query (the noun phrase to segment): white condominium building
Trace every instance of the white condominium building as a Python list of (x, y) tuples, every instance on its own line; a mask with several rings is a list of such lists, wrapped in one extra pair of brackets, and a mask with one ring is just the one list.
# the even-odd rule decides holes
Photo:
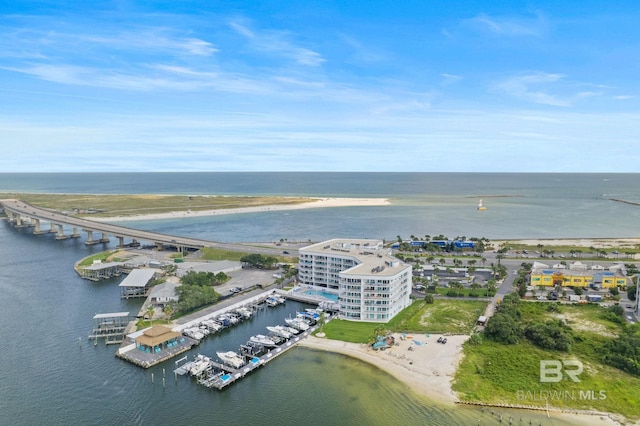
[(410, 297), (412, 285), (412, 268), (391, 255), (390, 249), (383, 249), (383, 242), (379, 240), (361, 239), (333, 239), (299, 249), (299, 280), (301, 285), (312, 286), (338, 294), (340, 306), (340, 317), (348, 320), (374, 322), (387, 322), (411, 303)]

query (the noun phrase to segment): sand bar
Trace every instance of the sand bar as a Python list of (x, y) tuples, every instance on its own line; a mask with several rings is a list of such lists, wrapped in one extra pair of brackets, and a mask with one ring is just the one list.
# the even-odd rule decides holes
[(92, 218), (92, 220), (106, 222), (114, 222), (167, 219), (221, 215), (275, 211), (295, 210), (315, 208), (356, 207), (363, 206), (385, 206), (391, 204), (389, 200), (385, 198), (319, 198), (312, 201), (298, 204), (267, 205), (263, 206), (242, 207), (227, 209), (219, 209), (190, 211), (178, 211), (162, 213), (143, 214), (126, 216)]

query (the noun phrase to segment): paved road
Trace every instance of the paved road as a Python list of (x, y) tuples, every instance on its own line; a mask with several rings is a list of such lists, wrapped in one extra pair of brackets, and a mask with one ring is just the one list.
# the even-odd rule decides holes
[[(207, 247), (219, 248), (227, 250), (262, 254), (283, 255), (283, 249), (278, 247), (272, 248), (233, 243), (224, 243), (146, 231), (126, 227), (63, 214), (50, 210), (33, 206), (20, 200), (10, 199), (0, 200), (0, 204), (5, 210), (21, 216), (40, 220), (46, 222), (65, 225), (79, 228), (86, 232), (103, 233), (117, 237), (129, 238), (141, 241), (150, 241), (157, 245), (169, 247), (197, 249)], [(295, 248), (286, 248), (290, 256), (297, 256), (299, 251)]]

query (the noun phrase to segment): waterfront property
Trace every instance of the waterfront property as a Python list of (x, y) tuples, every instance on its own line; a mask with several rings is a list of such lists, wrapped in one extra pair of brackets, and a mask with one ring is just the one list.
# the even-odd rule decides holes
[(531, 285), (536, 286), (545, 286), (547, 287), (560, 285), (566, 287), (587, 287), (597, 289), (605, 288), (624, 287), (628, 285), (629, 279), (626, 275), (624, 265), (618, 264), (611, 265), (606, 271), (603, 266), (594, 265), (590, 268), (586, 265), (580, 262), (575, 262), (569, 265), (559, 264), (551, 266), (536, 261), (533, 265), (530, 280)]
[(86, 267), (80, 268), (78, 270), (81, 277), (88, 280), (94, 281), (98, 281), (101, 279), (107, 279), (116, 276), (120, 276), (124, 271), (125, 266), (123, 262), (110, 262), (102, 263), (98, 262)]
[(173, 282), (165, 281), (167, 282), (162, 283), (151, 288), (148, 299), (150, 304), (157, 308), (162, 310), (167, 304), (176, 303), (178, 302), (179, 298), (176, 292), (176, 289), (180, 284)]
[(338, 294), (340, 306), (340, 318), (354, 321), (387, 322), (403, 309), (410, 305), (410, 297), (412, 282), (412, 267), (392, 256), (390, 250), (383, 247), (383, 242), (379, 240), (361, 239), (334, 239), (301, 248), (299, 252), (299, 280), (301, 285)]
[(171, 358), (192, 348), (198, 342), (177, 332), (166, 326), (158, 325), (128, 335), (123, 344), (116, 353), (117, 356), (143, 368), (148, 368), (159, 363)]
[(108, 313), (96, 314), (93, 318), (93, 327), (92, 332), (88, 337), (92, 339), (104, 338), (107, 344), (122, 342), (125, 332), (130, 320), (129, 312), (118, 312), (114, 313)]
[(156, 272), (156, 269), (134, 269), (129, 274), (119, 285), (121, 292), (121, 298), (146, 297), (150, 287), (150, 283)]

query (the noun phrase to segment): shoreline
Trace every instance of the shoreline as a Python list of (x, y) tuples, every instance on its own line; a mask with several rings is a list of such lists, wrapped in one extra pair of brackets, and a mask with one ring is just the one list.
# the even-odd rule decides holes
[(198, 217), (222, 215), (277, 211), (299, 210), (304, 209), (319, 208), (355, 207), (386, 206), (391, 205), (389, 199), (385, 198), (316, 198), (311, 201), (298, 204), (279, 204), (259, 206), (242, 207), (227, 209), (218, 209), (191, 211), (178, 210), (164, 213), (153, 213), (125, 216), (103, 217), (95, 217), (87, 216), (88, 219), (101, 222), (115, 222), (170, 219), (179, 218)]
[(415, 340), (421, 341), (422, 345), (412, 344), (414, 339), (402, 340), (400, 334), (394, 333), (395, 341), (398, 345), (382, 351), (374, 351), (370, 345), (352, 343), (310, 336), (298, 344), (311, 349), (343, 354), (355, 358), (373, 365), (388, 373), (409, 387), (414, 393), (425, 396), (431, 400), (452, 406), (459, 400), (451, 388), (451, 382), (462, 358), (462, 344), (471, 336), (463, 335), (456, 335), (446, 336), (448, 340), (446, 344), (437, 343), (438, 334), (415, 336)]
[[(297, 344), (308, 349), (345, 355), (367, 363), (386, 372), (408, 387), (411, 392), (434, 403), (450, 408), (459, 404), (468, 405), (461, 402), (452, 388), (452, 382), (458, 367), (463, 357), (462, 346), (470, 336), (466, 335), (447, 335), (447, 344), (436, 343), (441, 334), (417, 335), (410, 339), (402, 340), (400, 334), (394, 332), (395, 342), (399, 344), (383, 351), (374, 351), (370, 345), (353, 343), (318, 337), (311, 335)], [(559, 409), (550, 409), (546, 411), (549, 418), (561, 420), (577, 425), (589, 424), (616, 425), (623, 424), (615, 419), (618, 415), (607, 413), (582, 413)], [(516, 410), (531, 410), (530, 408), (504, 407)], [(532, 411), (545, 412), (544, 407), (537, 407)], [(410, 343), (418, 339), (422, 345)], [(495, 407), (487, 403), (486, 407)]]
[(491, 240), (491, 244), (497, 247), (510, 244), (520, 244), (534, 247), (540, 244), (544, 246), (571, 246), (587, 248), (592, 247), (599, 249), (612, 248), (625, 248), (623, 247), (634, 248), (640, 244), (640, 238), (620, 237), (622, 238), (601, 238), (579, 237), (577, 238), (535, 238), (513, 239), (507, 239)]

